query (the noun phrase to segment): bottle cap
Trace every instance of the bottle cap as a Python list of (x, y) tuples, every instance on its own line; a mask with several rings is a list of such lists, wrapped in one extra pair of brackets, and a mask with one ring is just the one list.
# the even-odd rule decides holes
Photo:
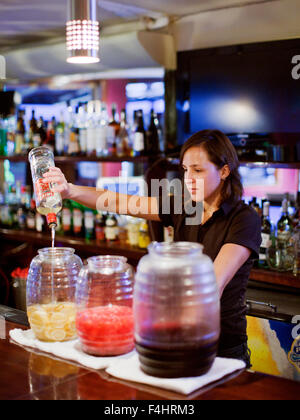
[(46, 217), (47, 223), (49, 226), (53, 225), (57, 225), (57, 218), (55, 213), (48, 213)]

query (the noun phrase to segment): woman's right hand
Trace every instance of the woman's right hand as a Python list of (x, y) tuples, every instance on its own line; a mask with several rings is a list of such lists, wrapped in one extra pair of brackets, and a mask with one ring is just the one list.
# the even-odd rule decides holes
[(58, 192), (60, 193), (63, 199), (66, 199), (70, 197), (70, 185), (67, 181), (63, 173), (59, 168), (55, 167), (50, 167), (48, 172), (44, 173), (43, 176), (43, 182), (46, 183), (51, 183), (53, 191)]

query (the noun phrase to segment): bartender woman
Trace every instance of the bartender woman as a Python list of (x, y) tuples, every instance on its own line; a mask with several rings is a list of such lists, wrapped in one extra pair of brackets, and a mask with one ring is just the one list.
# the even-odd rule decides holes
[[(250, 354), (247, 344), (245, 294), (248, 280), (253, 261), (258, 256), (261, 239), (261, 225), (260, 218), (254, 210), (241, 201), (243, 190), (238, 169), (239, 163), (235, 149), (228, 138), (221, 132), (217, 130), (203, 130), (191, 136), (183, 146), (181, 151), (180, 164), (184, 174), (185, 185), (190, 195), (190, 200), (195, 203), (203, 202), (202, 220), (196, 225), (190, 225), (184, 222), (188, 216), (184, 212), (178, 215), (174, 210), (174, 201), (169, 214), (163, 214), (161, 201), (154, 197), (134, 197), (139, 212), (134, 214), (130, 210), (130, 204), (131, 196), (88, 187), (77, 186), (67, 182), (63, 174), (59, 168), (50, 168), (49, 172), (44, 174), (45, 182), (56, 183), (55, 190), (61, 193), (62, 197), (76, 201), (90, 208), (137, 216), (153, 221), (162, 221), (165, 226), (174, 226), (175, 241), (189, 241), (203, 244), (205, 253), (214, 261), (214, 267), (221, 300), (221, 334), (219, 343), (218, 356), (241, 359), (250, 367)], [(198, 185), (203, 185), (202, 192)]]

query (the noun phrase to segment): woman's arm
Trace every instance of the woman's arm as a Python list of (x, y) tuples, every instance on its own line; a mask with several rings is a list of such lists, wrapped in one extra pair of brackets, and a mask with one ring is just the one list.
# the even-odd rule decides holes
[(220, 297), (221, 297), (226, 286), (231, 280), (239, 269), (247, 260), (251, 254), (251, 250), (243, 246), (231, 243), (228, 243), (222, 246), (214, 262), (214, 266), (216, 277), (217, 283), (219, 287)]
[(54, 184), (53, 189), (61, 194), (63, 199), (71, 199), (90, 208), (96, 209), (99, 211), (105, 211), (114, 213), (123, 214), (139, 217), (154, 221), (160, 221), (159, 214), (158, 203), (156, 197), (144, 197), (134, 196), (112, 192), (111, 191), (89, 187), (78, 186), (67, 182), (66, 178), (59, 168), (54, 167), (49, 169), (49, 172), (44, 174), (44, 182), (50, 182)]

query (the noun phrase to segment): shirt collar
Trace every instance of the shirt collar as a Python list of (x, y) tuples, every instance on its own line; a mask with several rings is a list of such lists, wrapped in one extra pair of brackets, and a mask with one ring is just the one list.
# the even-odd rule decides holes
[(236, 206), (237, 202), (233, 202), (232, 200), (225, 200), (221, 205), (221, 207), (220, 207), (223, 211), (226, 216), (235, 206)]
[[(227, 199), (222, 203), (220, 207), (214, 214), (219, 212), (221, 209), (225, 215), (229, 214), (232, 209), (237, 205), (237, 201), (234, 201), (230, 199)], [(192, 205), (194, 209), (195, 208), (196, 202), (192, 201)]]

